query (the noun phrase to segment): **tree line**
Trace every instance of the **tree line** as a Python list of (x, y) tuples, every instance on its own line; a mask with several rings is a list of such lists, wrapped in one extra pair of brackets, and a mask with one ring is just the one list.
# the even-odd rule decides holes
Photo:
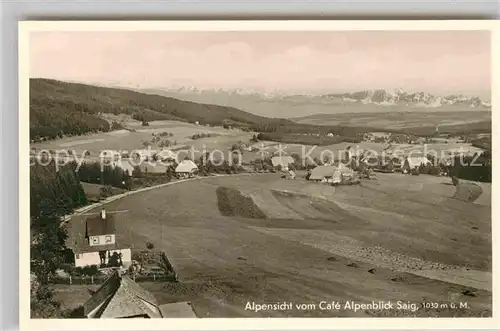
[[(198, 122), (203, 124), (220, 125), (227, 119), (231, 119), (238, 123), (247, 123), (264, 122), (270, 119), (229, 107), (195, 103), (153, 94), (146, 94), (124, 89), (101, 87), (83, 84), (71, 83), (48, 79), (30, 79), (30, 112), (34, 114), (30, 118), (30, 132), (33, 140), (41, 137), (53, 139), (65, 135), (74, 135), (92, 132), (109, 130), (109, 124), (103, 119), (99, 117), (99, 113), (127, 114), (140, 121), (145, 123), (156, 120), (177, 120), (192, 123)], [(60, 119), (58, 114), (62, 114)]]
[(67, 232), (61, 225), (61, 217), (71, 212), (76, 208), (88, 203), (82, 187), (71, 166), (60, 166), (58, 172), (54, 161), (47, 166), (36, 164), (30, 167), (30, 207), (31, 257), (31, 272), (33, 276), (31, 291), (31, 311), (32, 317), (50, 318), (61, 317), (62, 313), (58, 303), (54, 299), (54, 294), (48, 285), (49, 279), (64, 261), (67, 250), (65, 243), (67, 238)]
[(455, 158), (453, 166), (450, 171), (451, 175), (459, 178), (473, 181), (486, 182), (492, 182), (492, 154), (490, 150), (487, 150), (478, 157), (474, 156), (465, 156), (461, 162), (460, 157)]

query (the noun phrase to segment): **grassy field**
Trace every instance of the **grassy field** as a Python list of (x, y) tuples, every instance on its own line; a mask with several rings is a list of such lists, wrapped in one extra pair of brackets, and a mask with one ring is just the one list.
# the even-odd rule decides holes
[[(160, 133), (165, 132), (172, 133), (173, 136), (164, 138), (176, 144), (168, 148), (179, 150), (188, 150), (191, 146), (197, 150), (202, 151), (205, 144), (207, 150), (220, 149), (227, 152), (232, 145), (240, 140), (248, 142), (252, 135), (249, 133), (236, 130), (227, 130), (220, 127), (209, 127), (174, 121), (159, 121), (151, 122), (149, 126), (145, 127), (141, 126), (139, 121), (129, 120), (126, 125), (133, 128), (137, 131), (133, 132), (126, 130), (122, 130), (77, 137), (70, 137), (31, 144), (31, 147), (40, 150), (44, 149), (49, 150), (74, 150), (80, 158), (85, 150), (90, 152), (90, 158), (97, 158), (100, 152), (107, 149), (116, 150), (131, 151), (146, 148), (142, 145), (144, 141), (151, 141), (153, 133)], [(191, 137), (198, 133), (208, 133), (217, 134), (218, 136), (192, 140)], [(162, 149), (156, 144), (152, 144), (150, 149), (159, 151)], [(201, 155), (200, 151), (197, 155)]]
[(437, 126), (435, 125), (446, 126), (457, 125), (491, 120), (492, 113), (488, 111), (396, 111), (391, 112), (371, 113), (321, 114), (313, 115), (305, 117), (294, 119), (296, 122), (305, 124), (326, 125), (366, 126), (367, 125), (384, 129), (397, 129), (418, 127)]
[[(151, 143), (152, 135), (167, 132), (173, 135), (161, 139), (168, 139), (172, 144), (169, 148), (178, 152), (183, 156), (191, 155), (190, 149), (196, 150), (194, 157), (198, 158), (206, 151), (220, 150), (226, 159), (230, 154), (229, 150), (233, 144), (240, 142), (249, 143), (253, 133), (237, 130), (228, 130), (221, 127), (210, 127), (175, 121), (151, 121), (148, 126), (141, 126), (141, 122), (132, 119), (127, 115), (120, 115), (106, 114), (107, 121), (119, 121), (136, 132), (122, 130), (75, 137), (70, 137), (31, 144), (31, 147), (37, 150), (73, 150), (80, 159), (84, 151), (88, 151), (91, 159), (97, 159), (101, 151), (106, 149), (131, 151), (145, 148), (143, 144), (146, 140)], [(465, 121), (466, 119), (471, 120), (470, 113), (465, 114), (461, 112), (453, 113), (405, 113), (402, 118), (392, 114), (378, 114), (377, 120), (386, 121), (383, 127), (395, 129), (389, 126), (395, 123), (400, 126), (413, 125), (418, 122), (427, 125), (427, 121), (437, 124)], [(285, 143), (281, 144), (285, 147), (284, 154), (297, 153), (306, 156), (310, 150), (311, 157), (320, 157), (321, 153), (326, 150), (322, 155), (329, 155), (333, 154), (335, 158), (349, 146), (363, 150), (370, 150), (379, 153), (389, 145), (382, 143), (364, 142), (358, 143), (342, 143), (314, 147), (305, 145)], [(464, 151), (474, 153), (482, 150), (467, 143), (451, 140), (427, 144), (427, 150), (432, 150), (443, 156), (448, 155), (462, 147)], [(413, 145), (393, 144), (393, 148), (400, 149), (405, 156), (410, 150), (425, 154), (424, 145)], [(374, 115), (370, 114), (359, 115), (353, 114), (345, 121), (351, 121), (353, 125), (364, 124), (376, 119), (365, 117)], [(270, 141), (261, 141), (252, 146), (256, 148), (268, 147), (267, 152), (272, 153), (276, 151), (277, 143)], [(243, 151), (243, 161), (248, 162), (260, 157), (254, 152)], [(198, 139), (191, 139), (193, 134), (213, 134), (214, 136)], [(161, 147), (156, 143), (152, 143), (150, 149), (160, 151)], [(474, 112), (479, 115), (473, 118), (480, 121), (481, 116), (487, 116), (482, 112)], [(336, 114), (334, 120), (343, 121), (343, 115)]]
[[(114, 201), (107, 206), (109, 210), (128, 209), (117, 225), (117, 238), (129, 244), (135, 249), (143, 249), (146, 242), (152, 242), (155, 248), (166, 252), (179, 273), (181, 284), (157, 283), (144, 285), (163, 303), (189, 299), (199, 317), (327, 316), (491, 316), (491, 203), (467, 203), (451, 198), (456, 190), (448, 178), (394, 174), (377, 174), (377, 180), (363, 182), (361, 186), (332, 187), (308, 182), (302, 179), (280, 180), (278, 173), (229, 177), (211, 178), (174, 185)], [(468, 309), (369, 311), (302, 309), (256, 312), (245, 309), (247, 302), (268, 303), (288, 301), (298, 304), (333, 300), (367, 302), (382, 300), (413, 302), (468, 303)], [(232, 195), (225, 202), (252, 203), (267, 216), (243, 217), (241, 213), (227, 213), (224, 217), (218, 209), (221, 187)], [(70, 239), (84, 223), (83, 217), (74, 217), (70, 223)], [(253, 200), (242, 199), (236, 192)]]

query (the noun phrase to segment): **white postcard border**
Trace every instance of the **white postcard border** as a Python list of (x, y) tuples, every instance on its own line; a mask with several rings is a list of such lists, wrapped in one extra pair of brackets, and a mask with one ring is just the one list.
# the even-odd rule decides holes
[[(142, 320), (134, 319), (85, 320), (65, 319), (30, 319), (29, 294), (30, 290), (29, 209), (29, 161), (28, 157), (29, 143), (29, 33), (37, 31), (278, 31), (318, 31), (353, 30), (362, 31), (389, 30), (393, 31), (472, 30), (490, 30), (492, 34), (492, 104), (493, 108), (500, 104), (500, 21), (490, 20), (428, 21), (424, 20), (404, 21), (328, 21), (323, 21), (27, 21), (19, 22), (19, 184), (19, 227), (19, 265), (20, 325), (23, 330), (137, 330), (141, 329), (156, 330), (287, 330), (358, 329), (491, 329), (500, 328), (500, 301), (498, 296), (500, 283), (493, 277), (493, 317), (489, 318), (313, 318), (219, 318), (189, 319), (175, 318)], [(498, 251), (500, 226), (496, 222), (496, 215), (499, 215), (499, 206), (492, 202), (492, 243), (493, 275), (498, 274), (500, 264)], [(492, 110), (493, 164), (495, 170), (499, 162), (499, 131), (498, 115)], [(498, 200), (499, 195), (498, 186), (494, 169), (492, 186), (492, 201)]]

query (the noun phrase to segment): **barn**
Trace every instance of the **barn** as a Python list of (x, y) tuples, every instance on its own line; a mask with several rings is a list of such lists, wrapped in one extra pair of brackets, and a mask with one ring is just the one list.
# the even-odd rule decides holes
[(337, 165), (324, 165), (318, 166), (312, 170), (310, 177), (309, 175), (309, 180), (321, 182), (326, 183), (331, 183), (335, 184), (341, 182), (343, 178), (353, 178), (353, 170), (349, 168), (342, 163), (338, 163)]
[(189, 160), (184, 160), (180, 163), (179, 163), (175, 170), (176, 175), (180, 178), (187, 178), (194, 177), (194, 176), (198, 170), (197, 166), (193, 161)]

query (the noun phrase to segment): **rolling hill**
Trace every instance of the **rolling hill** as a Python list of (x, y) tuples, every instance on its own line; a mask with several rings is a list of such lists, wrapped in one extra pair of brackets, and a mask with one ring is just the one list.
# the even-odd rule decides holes
[[(198, 315), (209, 317), (367, 317), (373, 316), (442, 317), (490, 316), (492, 307), (491, 199), (484, 205), (452, 199), (455, 187), (447, 184), (450, 179), (428, 176), (406, 176), (394, 174), (380, 174), (378, 181), (366, 181), (360, 186), (340, 186), (333, 190), (331, 186), (312, 183), (299, 178), (295, 180), (282, 180), (277, 174), (212, 177), (184, 182), (122, 198), (107, 204), (110, 210), (129, 210), (117, 227), (117, 235), (133, 249), (142, 249), (148, 241), (157, 249), (166, 252), (179, 275), (179, 283), (140, 283), (149, 287), (159, 301), (171, 302), (189, 300)], [(366, 302), (381, 300), (424, 302), (468, 301), (470, 309), (424, 309), (414, 312), (394, 309), (381, 311), (320, 310), (252, 311), (244, 309), (247, 302), (268, 303), (287, 301), (313, 303), (332, 300)], [(85, 217), (75, 216), (70, 222), (68, 244), (84, 235)], [(167, 210), (164, 201), (169, 201)]]
[(225, 122), (233, 125), (242, 127), (247, 125), (270, 122), (270, 119), (245, 112), (236, 108), (196, 103), (158, 95), (145, 94), (123, 89), (102, 87), (75, 83), (70, 83), (48, 79), (30, 79), (30, 134), (33, 140), (37, 137), (57, 138), (66, 135), (79, 135), (94, 132), (111, 130), (111, 124), (100, 117), (100, 113), (127, 114), (138, 120), (144, 121), (163, 120), (176, 120), (186, 122), (215, 125), (221, 125)]

